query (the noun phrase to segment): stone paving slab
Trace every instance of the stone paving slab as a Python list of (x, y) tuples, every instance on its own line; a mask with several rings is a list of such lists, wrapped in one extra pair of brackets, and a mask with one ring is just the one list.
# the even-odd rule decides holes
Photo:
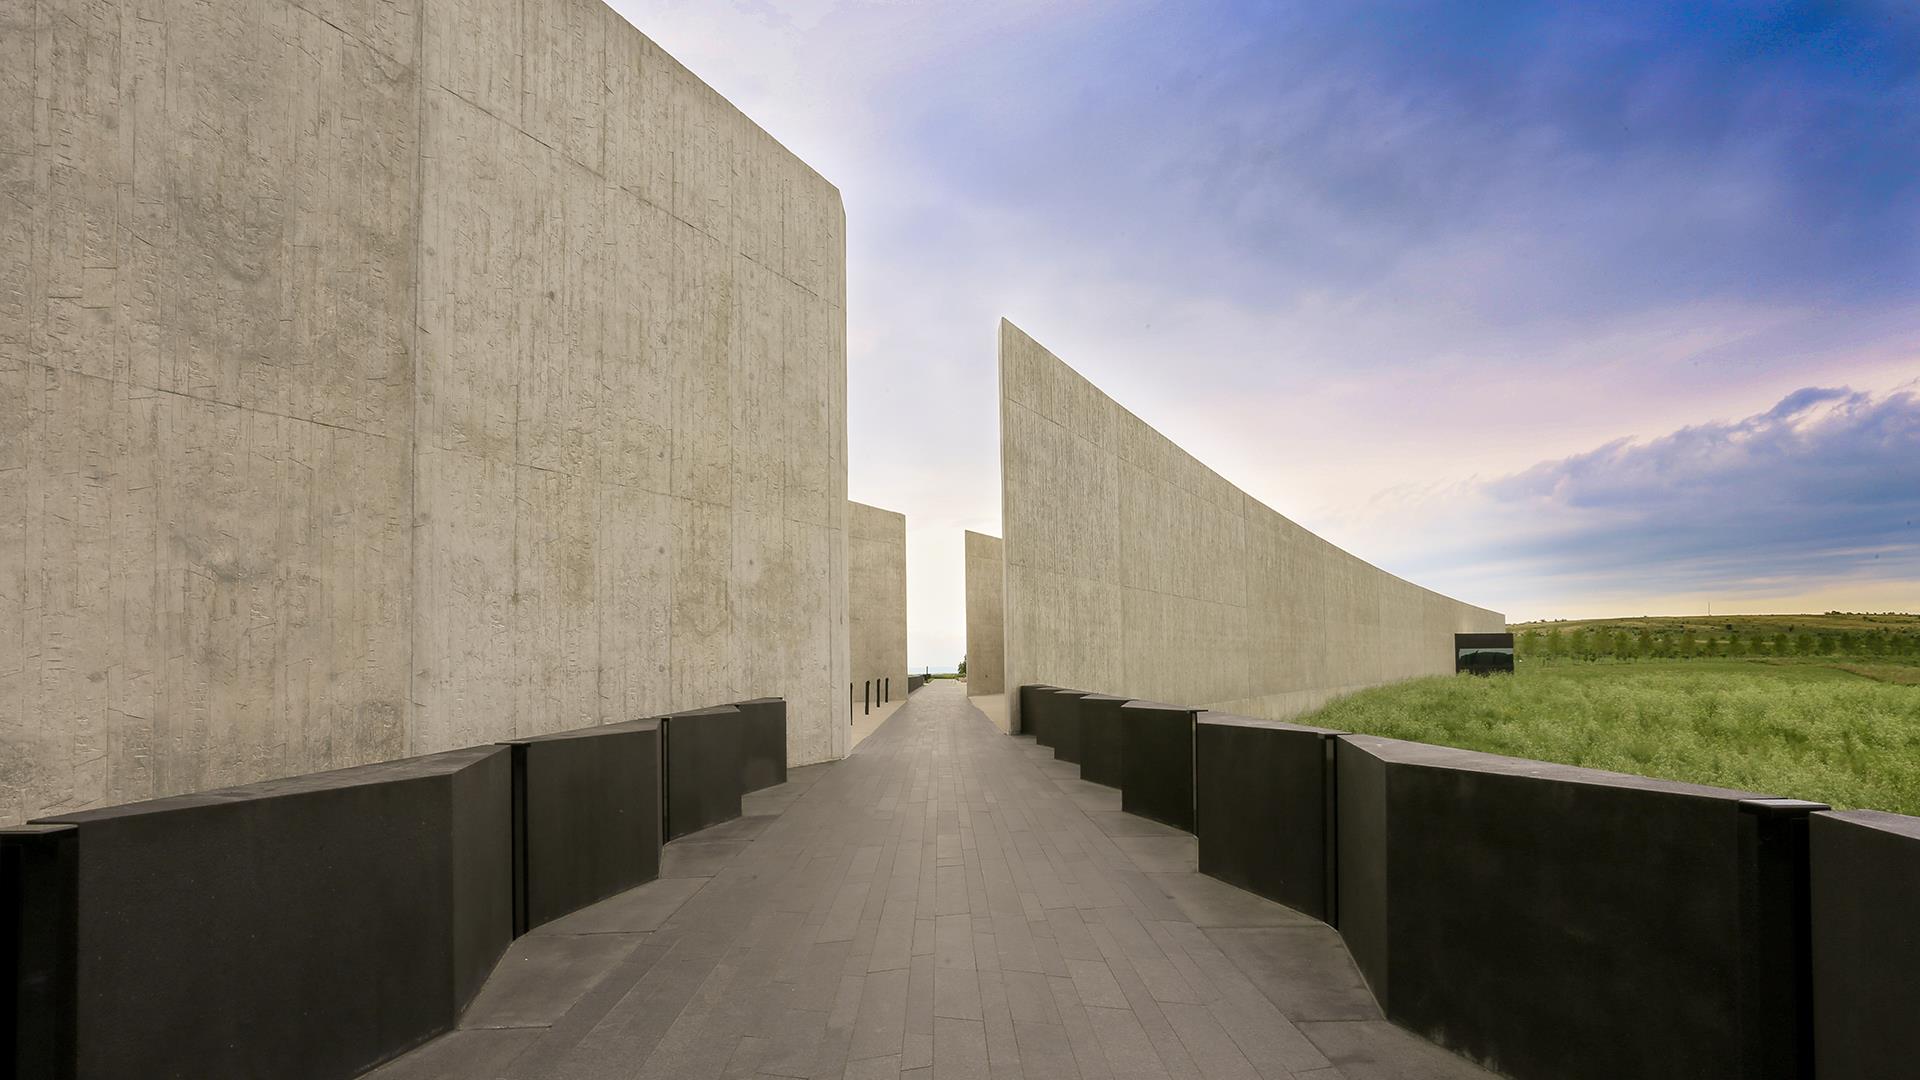
[(1193, 837), (1117, 813), (1117, 794), (1087, 783), (1029, 738), (1006, 737), (948, 681), (917, 691), (843, 762), (791, 770), (789, 783), (746, 796), (742, 817), (666, 845), (663, 878), (546, 925), (515, 944), (457, 1030), (368, 1075), (379, 1080), (606, 1080), (636, 1078), (1024, 1078), (1204, 1078), (1208, 1080), (1477, 1080), (1491, 1075), (1381, 1020), (1337, 934), (1307, 917), (1195, 873)]

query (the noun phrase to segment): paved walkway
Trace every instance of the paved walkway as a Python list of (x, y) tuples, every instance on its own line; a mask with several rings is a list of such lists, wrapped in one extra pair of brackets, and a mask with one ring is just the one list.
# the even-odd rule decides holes
[(1490, 1076), (1383, 1021), (1338, 938), (1328, 927), (1194, 872), (1193, 838), (1118, 811), (1118, 792), (1087, 783), (1029, 740), (1000, 735), (952, 682), (935, 682), (914, 696), (844, 762), (793, 770), (791, 783), (749, 797), (745, 817), (667, 845), (661, 879), (545, 926), (514, 944), (464, 1019), (462, 1028), (371, 1074), (379, 1080), (787, 1077), (1022, 1077), (1032, 1080), (1155, 1077), (1449, 1080)]

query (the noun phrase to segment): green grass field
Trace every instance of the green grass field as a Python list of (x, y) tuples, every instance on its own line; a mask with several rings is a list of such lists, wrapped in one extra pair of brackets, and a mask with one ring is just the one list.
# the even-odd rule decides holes
[(1302, 722), (1350, 731), (1822, 802), (1842, 808), (1869, 808), (1920, 816), (1920, 665), (1833, 659), (1590, 660), (1524, 659), (1515, 676), (1428, 678), (1365, 691), (1332, 703)]

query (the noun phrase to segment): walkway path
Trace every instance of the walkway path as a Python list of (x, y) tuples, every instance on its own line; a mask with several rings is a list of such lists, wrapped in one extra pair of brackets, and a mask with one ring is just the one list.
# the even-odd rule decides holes
[(749, 797), (745, 817), (667, 845), (661, 879), (550, 924), (515, 943), (457, 1030), (370, 1075), (378, 1080), (789, 1077), (908, 1078), (1313, 1078), (1317, 1080), (1461, 1080), (1490, 1076), (1383, 1021), (1335, 933), (1301, 915), (1195, 873), (1193, 838), (1119, 811), (1117, 791), (1089, 784), (1030, 741), (1001, 735), (951, 682), (935, 682), (915, 695), (844, 762), (793, 770), (791, 783)]

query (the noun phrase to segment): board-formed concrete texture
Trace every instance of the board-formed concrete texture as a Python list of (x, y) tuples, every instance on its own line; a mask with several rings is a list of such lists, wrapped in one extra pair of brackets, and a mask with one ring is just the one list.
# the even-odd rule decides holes
[(964, 534), (965, 565), (964, 572), (966, 613), (967, 689), (969, 696), (991, 696), (1005, 693), (1003, 598), (1005, 571), (1002, 539), (967, 530)]
[(1811, 971), (1818, 1080), (1852, 1080), (1911, 1075), (1920, 1059), (1920, 1024), (1916, 1024), (1916, 972), (1920, 972), (1920, 925), (1913, 916), (1920, 907), (1920, 818), (1872, 811), (1818, 812), (1810, 818)]
[(1388, 1018), (1504, 1075), (1536, 1080), (1613, 1080), (1620, 1077), (1686, 1077), (1704, 1080), (1795, 1080), (1810, 1075), (1812, 1037), (1805, 965), (1807, 818), (1817, 804), (1372, 737), (1345, 735), (1335, 739), (1338, 929)]
[(848, 520), (850, 704), (857, 711), (865, 700), (871, 709), (907, 698), (907, 633), (905, 515), (854, 502), (847, 503)]
[(1269, 719), (1287, 719), (1353, 690), (1411, 677), (1454, 672), (1454, 633), (1502, 631), (1504, 616), (1424, 590), (1347, 554), (1243, 493), (1122, 407), (1010, 323), (1002, 320), (1000, 361), (1007, 685), (1046, 682), (1095, 692), (1161, 700)]
[(770, 693), (789, 700), (794, 763), (834, 758), (846, 750), (844, 219), (837, 190), (599, 1), (422, 0), (419, 4), (41, 0), (8, 6), (0, 48), (0, 301), (0, 822), (553, 731)]

